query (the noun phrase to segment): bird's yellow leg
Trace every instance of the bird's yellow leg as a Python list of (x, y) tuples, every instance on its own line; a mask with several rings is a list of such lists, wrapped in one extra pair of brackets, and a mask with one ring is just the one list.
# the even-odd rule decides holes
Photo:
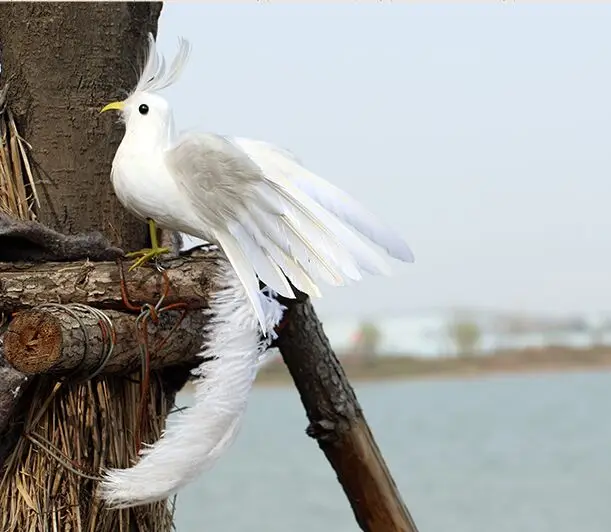
[(148, 221), (151, 244), (151, 248), (144, 249), (126, 254), (127, 258), (139, 257), (130, 267), (128, 271), (130, 271), (141, 266), (147, 262), (161, 255), (169, 252), (168, 248), (159, 247), (157, 236), (157, 228), (154, 220), (150, 219)]

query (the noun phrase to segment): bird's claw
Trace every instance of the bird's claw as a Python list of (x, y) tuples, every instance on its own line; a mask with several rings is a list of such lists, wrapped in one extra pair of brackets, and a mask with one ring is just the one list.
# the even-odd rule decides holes
[(138, 257), (138, 259), (129, 267), (128, 271), (130, 272), (137, 268), (142, 266), (147, 262), (171, 251), (167, 248), (160, 248), (150, 248), (128, 253), (126, 254), (126, 258), (133, 258)]

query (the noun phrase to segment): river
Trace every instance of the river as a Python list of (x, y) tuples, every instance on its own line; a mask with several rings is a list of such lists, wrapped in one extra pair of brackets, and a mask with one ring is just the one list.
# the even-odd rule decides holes
[[(611, 418), (609, 411), (611, 373), (566, 373), (562, 374), (499, 376), (477, 379), (386, 382), (357, 385), (357, 393), (373, 431), (420, 532), (609, 532), (611, 528)], [(216, 466), (179, 494), (176, 513), (177, 532), (310, 532), (350, 532), (359, 530), (332, 470), (314, 442), (305, 436), (306, 419), (294, 388), (257, 388), (253, 391), (245, 424), (236, 443)], [(189, 404), (190, 396), (182, 394), (179, 402)]]

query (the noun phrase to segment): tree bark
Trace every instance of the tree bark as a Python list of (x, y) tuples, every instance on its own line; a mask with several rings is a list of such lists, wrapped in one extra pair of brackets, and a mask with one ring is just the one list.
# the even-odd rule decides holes
[[(0, 434), (4, 434), (10, 419), (11, 412), (12, 413), (24, 390), (28, 377), (5, 363), (3, 356), (3, 347), (0, 342)], [(0, 446), (0, 457), (4, 450), (4, 440)]]
[(309, 299), (301, 297), (298, 301), (282, 299), (287, 308), (284, 324), (275, 343), (279, 349), (298, 390), (310, 423), (306, 433), (317, 440), (319, 446), (334, 469), (350, 503), (360, 528), (367, 532), (417, 532), (417, 528), (395, 484), (372, 434), (353, 390), (340, 363), (333, 352)]
[(72, 2), (55, 3), (23, 2), (0, 3), (0, 36), (2, 71), (0, 83), (11, 80), (8, 100), (21, 134), (31, 145), (41, 204), (38, 220), (55, 229), (70, 234), (95, 230), (103, 231), (114, 243), (125, 249), (137, 249), (146, 244), (146, 226), (122, 209), (112, 193), (109, 176), (112, 158), (122, 138), (122, 132), (115, 122), (98, 113), (107, 102), (120, 98), (136, 84), (135, 65), (141, 64), (146, 47), (148, 31), (155, 34), (162, 4), (154, 2), (114, 2), (110, 3)]

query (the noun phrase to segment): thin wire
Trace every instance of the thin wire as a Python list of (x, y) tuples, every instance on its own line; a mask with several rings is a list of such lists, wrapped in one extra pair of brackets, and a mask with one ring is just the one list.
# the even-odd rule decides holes
[(0, 337), (5, 333), (8, 327), (9, 321), (8, 317), (6, 313), (0, 313)]
[[(169, 332), (152, 347), (155, 352), (163, 348), (169, 339), (183, 321), (186, 314), (186, 304), (182, 302), (170, 304), (163, 307), (162, 305), (169, 292), (170, 284), (166, 270), (158, 264), (156, 264), (157, 271), (162, 274), (164, 284), (162, 292), (156, 304), (145, 303), (140, 309), (140, 313), (136, 319), (136, 324), (141, 362), (141, 389), (138, 422), (135, 433), (136, 451), (139, 452), (142, 444), (141, 437), (144, 428), (150, 383), (151, 350), (149, 344), (148, 321), (158, 324), (161, 313), (171, 310), (182, 310), (180, 317)], [(135, 308), (129, 301), (121, 266), (120, 264), (121, 280), (122, 284), (121, 289), (126, 308)]]
[(83, 380), (87, 381), (92, 379), (101, 373), (106, 366), (112, 355), (116, 344), (116, 331), (113, 323), (107, 314), (99, 309), (82, 304), (74, 303), (73, 306), (85, 312), (92, 312), (98, 319), (98, 325), (100, 329), (102, 337), (102, 341), (106, 349), (106, 353), (94, 371), (89, 373), (87, 377)]
[(73, 372), (64, 377), (64, 380), (68, 380), (81, 372), (81, 367), (85, 361), (91, 349), (91, 339), (88, 333), (86, 325), (80, 315), (76, 312), (77, 310), (83, 313), (90, 313), (97, 318), (102, 338), (103, 351), (104, 355), (95, 370), (86, 374), (83, 378), (76, 381), (77, 383), (87, 382), (101, 373), (112, 356), (116, 343), (116, 331), (114, 325), (108, 315), (99, 309), (79, 303), (62, 304), (56, 303), (43, 303), (36, 308), (54, 308), (62, 310), (71, 315), (77, 322), (83, 334), (84, 340), (84, 348), (82, 357), (80, 361)]
[(140, 353), (141, 365), (141, 387), (139, 412), (137, 425), (135, 429), (136, 451), (139, 453), (142, 444), (141, 437), (144, 427), (150, 380), (150, 352), (148, 338), (148, 321), (151, 320), (155, 324), (159, 322), (160, 315), (167, 311), (180, 309), (182, 311), (179, 319), (165, 337), (160, 339), (152, 348), (157, 351), (163, 348), (171, 336), (178, 328), (186, 316), (187, 306), (184, 302), (180, 302), (162, 306), (169, 292), (170, 282), (165, 268), (156, 262), (154, 264), (158, 272), (162, 274), (164, 284), (161, 296), (155, 305), (146, 303), (139, 307), (130, 302), (123, 267), (122, 259), (116, 259), (119, 272), (121, 293), (123, 304), (128, 310), (139, 313), (136, 319), (136, 330)]

